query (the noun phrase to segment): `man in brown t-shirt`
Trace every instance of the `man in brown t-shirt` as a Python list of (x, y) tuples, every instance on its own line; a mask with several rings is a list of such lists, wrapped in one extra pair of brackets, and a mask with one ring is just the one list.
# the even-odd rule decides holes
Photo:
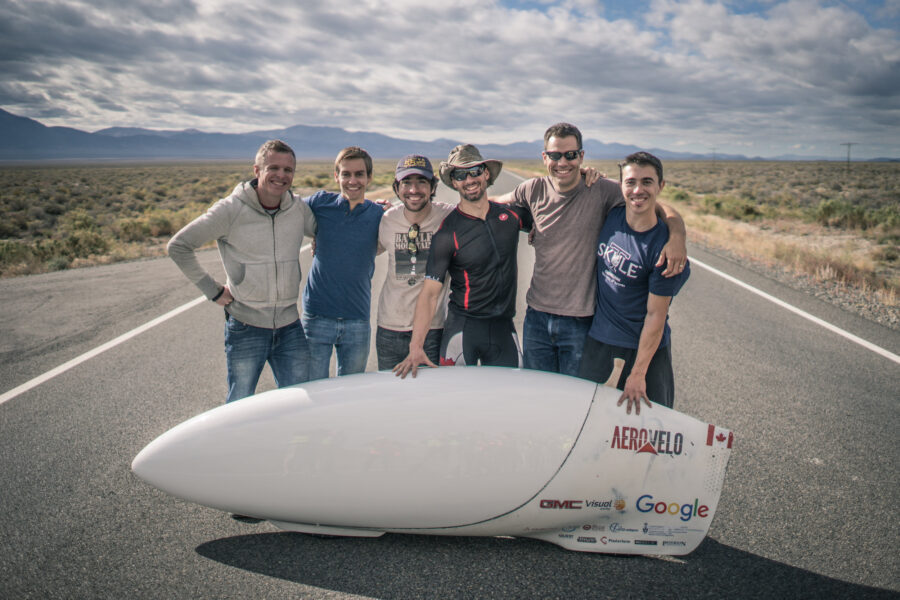
[[(618, 182), (602, 178), (589, 186), (585, 183), (581, 168), (584, 158), (581, 133), (573, 124), (557, 123), (545, 132), (542, 156), (549, 175), (524, 181), (513, 192), (495, 199), (530, 209), (534, 222), (535, 265), (526, 300), (528, 306), (524, 322), (523, 341), (524, 367), (577, 376), (585, 337), (590, 327), (594, 311), (596, 279), (596, 241), (609, 209), (624, 202)], [(685, 229), (681, 216), (671, 208), (661, 205), (671, 238), (660, 255), (660, 264), (667, 261), (666, 277), (680, 273), (686, 260)]]

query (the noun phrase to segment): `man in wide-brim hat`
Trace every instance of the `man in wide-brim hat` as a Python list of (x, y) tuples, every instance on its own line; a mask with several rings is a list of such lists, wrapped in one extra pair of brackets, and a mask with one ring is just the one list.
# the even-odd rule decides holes
[(470, 144), (463, 144), (455, 147), (450, 153), (447, 161), (442, 161), (440, 165), (440, 177), (442, 182), (449, 187), (454, 188), (450, 177), (450, 173), (457, 168), (465, 169), (484, 164), (490, 174), (486, 185), (492, 186), (502, 169), (503, 162), (491, 159), (487, 160), (483, 159), (478, 149), (474, 146)]
[(484, 159), (475, 146), (464, 144), (454, 148), (440, 166), (440, 179), (458, 192), (460, 199), (457, 208), (446, 217), (432, 239), (423, 288), (417, 300), (408, 356), (393, 369), (401, 378), (411, 372), (414, 377), (420, 365), (436, 366), (424, 353), (423, 344), (445, 277), (450, 275), (450, 294), (440, 353), (440, 365), (466, 365), (521, 366), (521, 354), (514, 324), (517, 278), (517, 248), (520, 230), (530, 230), (532, 220), (527, 209), (497, 204), (488, 200), (487, 189), (495, 180), (502, 168), (502, 161)]

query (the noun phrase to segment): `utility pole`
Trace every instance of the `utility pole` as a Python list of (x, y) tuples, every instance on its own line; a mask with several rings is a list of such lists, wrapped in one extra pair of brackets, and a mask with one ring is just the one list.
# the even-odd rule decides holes
[(847, 168), (849, 171), (850, 165), (851, 147), (854, 145), (858, 145), (858, 143), (850, 142), (848, 143), (841, 143), (842, 146), (847, 146)]

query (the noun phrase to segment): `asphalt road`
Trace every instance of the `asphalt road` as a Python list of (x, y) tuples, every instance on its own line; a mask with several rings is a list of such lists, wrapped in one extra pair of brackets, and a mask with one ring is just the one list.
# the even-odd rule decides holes
[[(674, 560), (576, 553), (537, 540), (389, 535), (373, 539), (323, 539), (279, 531), (267, 523), (246, 523), (160, 493), (130, 474), (130, 461), (145, 444), (174, 425), (222, 402), (225, 394), (221, 310), (206, 301), (0, 404), (0, 598), (618, 598), (900, 598), (899, 448), (892, 440), (900, 421), (900, 365), (725, 280), (698, 264), (708, 264), (898, 355), (900, 335), (745, 270), (741, 265), (692, 248), (693, 276), (673, 304), (671, 315), (678, 410), (734, 430), (736, 439), (721, 500), (708, 537), (694, 553)], [(158, 259), (0, 281), (0, 395), (199, 296), (168, 259)], [(530, 269), (530, 248), (523, 242), (520, 259), (520, 318)], [(504, 176), (493, 191), (500, 193), (516, 182)], [(384, 276), (382, 257), (374, 280), (376, 289)], [(203, 260), (215, 266), (217, 255), (208, 251)], [(273, 387), (268, 373), (260, 389)]]

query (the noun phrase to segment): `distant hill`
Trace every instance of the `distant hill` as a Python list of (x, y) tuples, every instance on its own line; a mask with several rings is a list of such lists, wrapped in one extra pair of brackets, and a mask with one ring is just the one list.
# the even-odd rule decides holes
[[(198, 159), (247, 159), (253, 156), (260, 145), (266, 140), (278, 138), (291, 145), (299, 158), (332, 159), (342, 148), (352, 145), (362, 146), (376, 158), (397, 158), (410, 153), (424, 154), (435, 160), (443, 159), (459, 141), (447, 139), (430, 141), (406, 140), (369, 132), (353, 132), (333, 127), (296, 125), (288, 128), (235, 134), (211, 133), (190, 129), (180, 131), (114, 127), (90, 133), (67, 127), (48, 127), (34, 120), (16, 115), (0, 109), (0, 160), (7, 161), (47, 159), (153, 159), (175, 158)], [(531, 159), (539, 158), (543, 147), (542, 140), (506, 144), (480, 144), (479, 148), (485, 157)], [(583, 146), (589, 159), (619, 159), (642, 148), (632, 146), (586, 139)], [(708, 155), (670, 151), (656, 148), (648, 150), (663, 159), (697, 160), (714, 158), (722, 160), (763, 160), (757, 157), (750, 159), (741, 155)], [(795, 157), (800, 160), (817, 160), (813, 157)]]

